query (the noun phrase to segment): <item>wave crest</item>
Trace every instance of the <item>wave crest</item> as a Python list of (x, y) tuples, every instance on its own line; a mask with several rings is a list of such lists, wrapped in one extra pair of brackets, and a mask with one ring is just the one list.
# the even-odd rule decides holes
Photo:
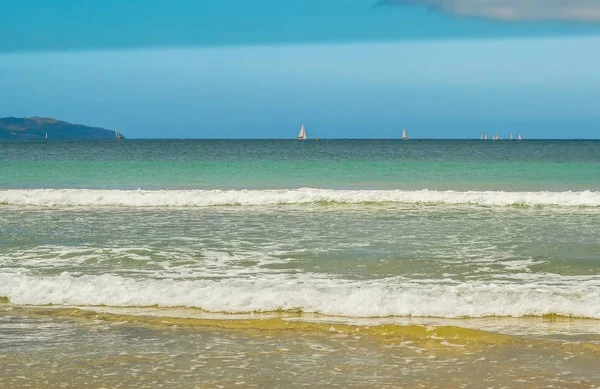
[(350, 281), (326, 279), (295, 280), (255, 279), (196, 280), (148, 279), (135, 279), (108, 274), (75, 276), (65, 272), (59, 276), (45, 277), (11, 273), (0, 273), (0, 296), (5, 296), (15, 305), (47, 305), (134, 307), (191, 307), (213, 312), (236, 313), (290, 311), (349, 317), (383, 317), (398, 316), (455, 318), (470, 317), (513, 317), (555, 315), (600, 319), (600, 279), (596, 277), (565, 277), (560, 282), (502, 283), (471, 281), (459, 283), (432, 283), (408, 282), (395, 279), (372, 281)]
[(197, 207), (233, 205), (241, 205), (245, 206), (323, 203), (357, 204), (364, 203), (436, 204), (461, 205), (504, 206), (555, 206), (578, 207), (600, 207), (600, 192), (591, 191), (537, 192), (473, 191), (403, 190), (345, 190), (302, 188), (300, 189), (265, 190), (102, 190), (76, 189), (18, 189), (0, 190), (0, 204), (25, 206), (103, 206), (126, 207)]

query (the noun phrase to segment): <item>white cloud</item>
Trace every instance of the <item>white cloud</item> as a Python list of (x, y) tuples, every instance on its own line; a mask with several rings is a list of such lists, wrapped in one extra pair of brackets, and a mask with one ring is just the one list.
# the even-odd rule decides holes
[(384, 0), (379, 3), (385, 5), (418, 4), (435, 8), (458, 16), (475, 17), (481, 17), (499, 20), (512, 21), (570, 21), (596, 23), (600, 22), (600, 0)]

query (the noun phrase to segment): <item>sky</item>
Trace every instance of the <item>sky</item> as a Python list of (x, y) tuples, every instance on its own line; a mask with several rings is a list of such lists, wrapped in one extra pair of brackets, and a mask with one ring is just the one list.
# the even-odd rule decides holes
[(309, 138), (398, 138), (404, 126), (412, 138), (478, 138), (480, 133), (522, 134), (524, 138), (600, 138), (600, 0), (384, 0), (230, 0), (214, 1), (116, 0), (56, 1), (8, 0), (0, 4), (0, 116), (45, 116), (82, 124), (111, 128), (115, 123), (128, 138), (294, 138), (304, 122)]

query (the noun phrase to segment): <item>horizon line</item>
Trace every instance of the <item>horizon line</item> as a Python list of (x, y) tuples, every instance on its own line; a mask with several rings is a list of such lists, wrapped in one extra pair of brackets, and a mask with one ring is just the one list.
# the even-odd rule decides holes
[[(407, 139), (397, 138), (309, 138), (305, 140), (300, 140), (293, 138), (186, 138), (151, 138), (125, 137), (122, 141), (134, 140), (153, 141), (160, 141), (169, 140), (174, 141), (195, 140), (218, 141), (271, 141), (275, 140), (282, 141), (293, 141), (297, 142), (316, 141), (357, 140), (355, 141), (374, 140), (395, 140), (404, 142), (409, 141), (428, 141), (432, 140), (439, 141), (463, 141), (494, 142), (505, 142), (539, 141), (600, 141), (600, 138), (525, 138), (520, 140), (516, 139), (486, 140), (482, 140), (478, 138), (411, 138)], [(115, 139), (50, 139), (47, 141), (115, 141)], [(34, 139), (0, 139), (0, 142), (35, 142), (41, 140), (36, 138)]]

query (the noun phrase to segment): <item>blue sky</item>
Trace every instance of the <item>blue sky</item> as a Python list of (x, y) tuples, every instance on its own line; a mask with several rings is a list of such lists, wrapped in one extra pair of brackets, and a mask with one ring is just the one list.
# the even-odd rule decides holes
[(534, 0), (522, 5), (512, 0), (498, 0), (495, 7), (483, 7), (473, 0), (392, 0), (374, 7), (377, 1), (359, 0), (271, 0), (177, 1), (175, 6), (164, 0), (128, 1), (65, 1), (46, 2), (10, 0), (0, 5), (0, 13), (9, 16), (0, 28), (0, 116), (48, 116), (78, 123), (107, 127), (117, 123), (127, 137), (215, 138), (294, 138), (302, 122), (306, 124), (309, 137), (397, 137), (404, 126), (412, 137), (477, 138), (481, 132), (521, 133), (527, 138), (598, 138), (600, 133), (600, 49), (600, 15), (598, 1), (583, 0), (577, 9), (564, 0), (550, 0), (553, 6)]

